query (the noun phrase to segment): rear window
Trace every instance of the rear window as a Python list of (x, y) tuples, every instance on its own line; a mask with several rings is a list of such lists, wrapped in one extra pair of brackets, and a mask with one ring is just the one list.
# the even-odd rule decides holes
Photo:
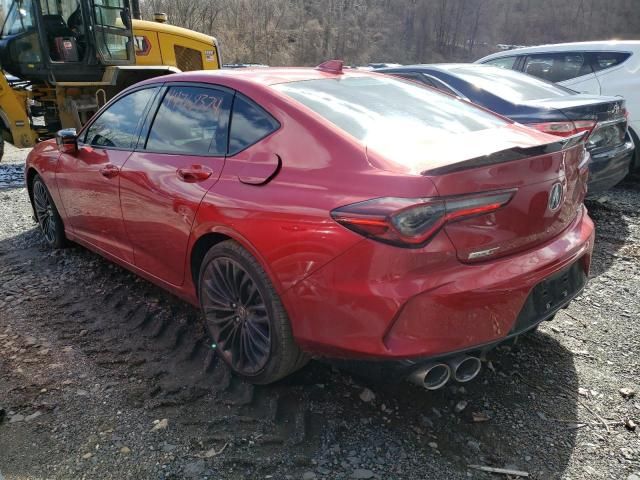
[(491, 67), (475, 66), (477, 67), (464, 67), (452, 69), (451, 73), (465, 81), (494, 95), (516, 104), (528, 101), (552, 98), (565, 97), (576, 93), (571, 90), (537, 78), (514, 71)]
[(153, 121), (145, 149), (165, 153), (180, 153), (190, 155), (210, 155), (225, 156), (227, 148), (227, 132), (230, 102), (232, 97), (230, 93), (212, 88), (187, 86), (171, 86), (165, 95)]
[(534, 54), (527, 57), (524, 67), (524, 72), (531, 75), (553, 82), (561, 82), (592, 73), (592, 69), (589, 61), (583, 53), (566, 52), (562, 53)]
[(507, 122), (499, 117), (467, 103), (410, 82), (384, 77), (370, 77), (366, 76), (302, 81), (279, 84), (273, 87), (300, 102), (351, 135), (367, 144), (400, 144), (405, 141), (413, 142), (419, 137), (423, 142), (438, 138), (444, 134), (457, 134), (504, 126)]
[(595, 71), (600, 71), (620, 65), (622, 63), (630, 57), (631, 53), (617, 52), (594, 52), (592, 65)]

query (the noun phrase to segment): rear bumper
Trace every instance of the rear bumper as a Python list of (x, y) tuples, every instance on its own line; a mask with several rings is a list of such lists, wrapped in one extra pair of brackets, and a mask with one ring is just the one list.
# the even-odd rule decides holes
[(554, 305), (547, 311), (530, 316), (525, 323), (520, 322), (530, 296), (537, 285), (573, 265), (579, 265), (586, 277), (590, 264), (594, 232), (593, 224), (583, 208), (572, 224), (558, 237), (533, 249), (506, 257), (473, 265), (459, 263), (446, 235), (440, 236), (433, 252), (400, 249), (365, 240), (285, 293), (283, 300), (291, 319), (294, 336), (303, 349), (321, 356), (355, 359), (404, 360), (414, 365), (418, 361), (486, 347), (528, 330), (552, 315), (573, 297)]
[(591, 160), (589, 167), (590, 173), (588, 185), (588, 196), (600, 193), (609, 189), (616, 185), (628, 174), (633, 158), (635, 147), (630, 139), (622, 145), (613, 149), (597, 153), (592, 153)]

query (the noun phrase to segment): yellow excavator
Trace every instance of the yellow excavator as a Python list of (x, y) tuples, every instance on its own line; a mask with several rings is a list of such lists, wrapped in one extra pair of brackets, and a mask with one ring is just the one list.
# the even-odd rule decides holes
[(11, 0), (4, 7), (5, 18), (0, 35), (0, 161), (5, 141), (19, 147), (31, 147), (38, 141), (52, 137), (62, 128), (80, 128), (106, 101), (125, 88), (141, 80), (180, 71), (218, 69), (221, 65), (218, 45), (215, 37), (167, 24), (165, 14), (154, 14), (154, 21), (141, 20), (139, 0)]

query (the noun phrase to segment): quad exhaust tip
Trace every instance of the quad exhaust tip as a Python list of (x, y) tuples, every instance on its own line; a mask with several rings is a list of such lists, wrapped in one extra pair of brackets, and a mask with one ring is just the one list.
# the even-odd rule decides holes
[(479, 358), (470, 356), (461, 356), (453, 359), (448, 362), (452, 372), (453, 372), (453, 378), (460, 383), (465, 383), (474, 379), (479, 373), (481, 369), (481, 362)]
[(435, 363), (416, 369), (409, 377), (410, 381), (428, 390), (436, 390), (444, 386), (449, 381), (451, 374), (450, 366), (445, 363)]
[(411, 382), (428, 390), (436, 390), (441, 388), (446, 385), (451, 378), (460, 383), (465, 383), (474, 379), (479, 373), (481, 369), (481, 361), (478, 357), (468, 356), (460, 356), (452, 359), (445, 363), (433, 363), (418, 368), (411, 373), (408, 378)]

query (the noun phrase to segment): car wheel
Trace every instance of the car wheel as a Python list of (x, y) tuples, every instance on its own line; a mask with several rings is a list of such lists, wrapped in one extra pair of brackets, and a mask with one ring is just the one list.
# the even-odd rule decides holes
[(635, 148), (630, 169), (630, 174), (640, 174), (640, 141), (638, 137), (635, 132), (631, 129), (629, 129), (630, 136), (634, 142)]
[(255, 384), (268, 384), (283, 378), (304, 365), (309, 359), (295, 343), (288, 318), (280, 299), (267, 275), (253, 256), (234, 241), (224, 241), (211, 248), (205, 257), (200, 269), (198, 286), (199, 300), (206, 326), (215, 343), (216, 351), (237, 375)]
[(1, 133), (3, 132), (0, 132), (0, 161), (1, 163), (4, 154), (4, 150), (5, 142), (4, 138)]
[(66, 239), (64, 231), (64, 225), (48, 190), (41, 177), (37, 174), (33, 180), (32, 187), (33, 203), (37, 221), (46, 241), (49, 246), (56, 249), (65, 247)]

